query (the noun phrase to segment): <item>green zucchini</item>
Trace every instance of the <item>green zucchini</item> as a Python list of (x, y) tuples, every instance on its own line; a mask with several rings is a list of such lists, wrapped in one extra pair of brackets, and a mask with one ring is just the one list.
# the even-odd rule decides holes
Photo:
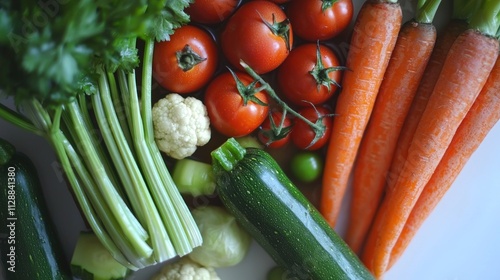
[(266, 152), (260, 149), (242, 147), (231, 138), (211, 153), (214, 175), (216, 182), (216, 190), (221, 200), (228, 210), (236, 217), (239, 222), (269, 254), (276, 262), (286, 270), (291, 279), (335, 280), (344, 279), (375, 279), (355, 254), (335, 231), (328, 224), (319, 212), (297, 188), (285, 174), (275, 160)]
[(65, 257), (43, 197), (41, 186), (36, 169), (32, 161), (24, 154), (16, 151), (15, 147), (5, 140), (0, 138), (0, 220), (2, 224), (0, 246), (2, 265), (3, 263), (6, 279), (55, 279), (71, 279), (69, 265)]

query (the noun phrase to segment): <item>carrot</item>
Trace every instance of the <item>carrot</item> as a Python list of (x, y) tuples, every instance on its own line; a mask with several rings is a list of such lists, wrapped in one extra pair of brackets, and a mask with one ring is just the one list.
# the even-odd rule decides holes
[[(393, 188), (385, 198), (379, 210), (370, 234), (375, 234), (374, 241), (366, 243), (375, 248), (368, 248), (368, 255), (363, 254), (363, 261), (376, 277), (382, 276), (388, 266), (392, 250), (420, 194), (439, 163), (450, 143), (458, 127), (469, 110), (485, 82), (498, 56), (499, 42), (493, 37), (499, 26), (494, 23), (500, 9), (500, 1), (484, 1), (481, 12), (476, 14), (471, 22), (471, 29), (464, 32), (458, 37), (449, 51), (437, 82), (416, 130), (408, 151), (408, 155), (401, 172)], [(488, 19), (486, 24), (483, 19)]]
[(458, 1), (454, 0), (453, 13), (452, 18), (438, 35), (435, 46), (428, 64), (414, 98), (400, 133), (389, 171), (387, 175), (387, 188), (392, 188), (401, 170), (407, 155), (407, 151), (414, 133), (431, 93), (438, 78), (449, 49), (457, 37), (468, 28), (467, 20), (470, 16), (477, 8), (471, 7), (471, 5), (479, 3), (477, 0)]
[[(468, 20), (473, 13), (478, 9), (472, 6), (480, 1), (472, 0), (461, 1), (454, 0), (453, 7), (452, 18), (443, 29), (438, 34), (434, 48), (410, 108), (400, 133), (389, 171), (387, 177), (386, 192), (390, 192), (403, 166), (407, 153), (410, 144), (419, 121), (434, 87), (437, 81), (448, 52), (457, 37), (468, 28)], [(372, 229), (365, 243), (366, 243), (363, 253), (364, 259), (371, 259), (373, 256), (373, 252), (376, 233), (376, 229)], [(383, 213), (384, 210), (377, 210)]]
[(360, 142), (372, 110), (381, 83), (401, 26), (402, 16), (401, 8), (398, 2), (394, 0), (367, 0), (361, 8), (356, 19), (350, 43), (350, 47), (346, 61), (346, 65), (349, 70), (344, 73), (342, 84), (342, 90), (337, 100), (335, 116), (331, 136), (328, 144), (323, 175), (322, 190), (319, 208), (321, 212), (330, 225), (334, 227), (339, 213), (341, 204)]
[(441, 1), (426, 1), (418, 7), (417, 16), (403, 25), (400, 32), (376, 100), (370, 120), (363, 137), (353, 171), (353, 193), (347, 227), (346, 242), (355, 252), (359, 252), (381, 200), (386, 181), (386, 175), (389, 169), (394, 151), (400, 131), (428, 61), (436, 40), (436, 29), (432, 22), (435, 13)]
[(487, 81), (472, 107), (459, 127), (450, 145), (434, 173), (422, 192), (409, 217), (397, 242), (392, 251), (389, 268), (398, 260), (422, 224), (427, 218), (451, 186), (469, 159), (482, 142), (489, 132), (500, 119), (500, 59), (497, 58), (496, 63)]

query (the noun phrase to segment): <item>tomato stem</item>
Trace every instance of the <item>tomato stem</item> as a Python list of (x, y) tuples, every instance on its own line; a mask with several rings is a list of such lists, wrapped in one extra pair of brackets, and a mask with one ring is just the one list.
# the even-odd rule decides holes
[(261, 134), (269, 140), (264, 144), (267, 146), (274, 142), (278, 141), (285, 138), (288, 134), (290, 134), (292, 127), (291, 125), (285, 126), (285, 122), (286, 118), (287, 110), (283, 109), (279, 123), (280, 124), (276, 124), (273, 115), (276, 112), (270, 112), (268, 116), (270, 124), (270, 128), (268, 129), (264, 129), (262, 128), (260, 133), (263, 133)]
[(266, 26), (270, 29), (273, 34), (282, 38), (285, 42), (287, 50), (289, 51), (291, 50), (290, 37), (291, 30), (290, 29), (290, 22), (288, 18), (280, 22), (278, 22), (277, 23), (274, 12), (272, 15), (273, 19), (272, 23), (267, 22), (262, 16), (260, 13), (258, 13), (260, 17)]
[(325, 86), (330, 93), (332, 84), (340, 88), (340, 84), (335, 80), (329, 77), (329, 73), (336, 71), (347, 70), (347, 67), (341, 66), (336, 66), (325, 68), (324, 63), (323, 65), (319, 41), (317, 44), (316, 58), (316, 62), (315, 67), (308, 73), (312, 75), (316, 82), (318, 91), (320, 90), (321, 86)]
[(322, 4), (321, 8), (323, 12), (324, 11), (332, 7), (335, 3), (339, 1), (340, 0), (322, 0)]
[(176, 52), (176, 57), (178, 65), (184, 72), (191, 70), (193, 67), (202, 62), (206, 60), (207, 58), (202, 57), (198, 54), (187, 44), (182, 48), (184, 49), (177, 51)]
[(237, 89), (243, 101), (244, 106), (246, 106), (250, 100), (251, 101), (262, 106), (267, 106), (267, 104), (255, 96), (255, 94), (264, 90), (265, 90), (265, 86), (261, 86), (257, 88), (256, 87), (258, 81), (254, 80), (253, 82), (248, 85), (244, 85), (243, 83), (237, 76), (229, 67), (228, 69), (229, 71), (235, 80)]
[(268, 94), (283, 110), (288, 112), (295, 116), (303, 121), (312, 128), (315, 133), (315, 138), (310, 145), (312, 145), (324, 135), (326, 128), (323, 122), (319, 121), (315, 123), (312, 122), (291, 108), (287, 103), (280, 99), (272, 87), (261, 77), (247, 64), (243, 61), (240, 61), (240, 64), (251, 77), (255, 79), (255, 81), (261, 84), (264, 89)]

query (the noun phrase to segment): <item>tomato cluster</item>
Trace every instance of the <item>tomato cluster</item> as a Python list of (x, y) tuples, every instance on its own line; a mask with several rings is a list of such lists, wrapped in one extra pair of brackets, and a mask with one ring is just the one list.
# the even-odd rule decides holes
[[(339, 88), (343, 70), (340, 55), (333, 50), (334, 39), (345, 30), (351, 21), (353, 12), (352, 0), (276, 0), (272, 1), (208, 0), (197, 0), (186, 10), (191, 18), (191, 23), (176, 30), (169, 41), (156, 43), (152, 68), (156, 82), (168, 91), (183, 94), (195, 94), (200, 96), (207, 108), (212, 127), (219, 133), (227, 137), (240, 137), (254, 133), (262, 143), (271, 148), (279, 148), (290, 142), (297, 148), (307, 150), (317, 150), (324, 146), (328, 139), (332, 123), (332, 100)], [(246, 65), (258, 76), (264, 79), (265, 83), (258, 82), (242, 65)], [(317, 127), (323, 128), (319, 135)], [(269, 87), (274, 94), (269, 93)]]

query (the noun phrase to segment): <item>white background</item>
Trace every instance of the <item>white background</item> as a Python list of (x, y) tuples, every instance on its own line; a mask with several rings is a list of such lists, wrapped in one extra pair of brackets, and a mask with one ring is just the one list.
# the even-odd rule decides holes
[[(470, 160), (450, 190), (419, 231), (403, 256), (386, 275), (384, 279), (391, 280), (410, 279), (445, 280), (500, 279), (500, 272), (497, 268), (500, 249), (500, 204), (498, 200), (500, 196), (500, 124), (497, 124)], [(51, 148), (44, 139), (26, 133), (0, 119), (0, 136), (14, 143), (18, 149), (32, 158), (39, 172), (48, 205), (66, 254), (70, 258), (79, 231), (85, 228), (66, 185), (60, 176), (58, 165)], [(224, 280), (264, 280), (267, 271), (275, 264), (255, 242), (245, 260), (237, 266), (219, 270), (220, 277)], [(450, 15), (451, 0), (443, 0), (436, 23), (440, 28)], [(159, 269), (158, 265), (133, 275), (129, 279), (146, 279)], [(414, 1), (400, 1), (407, 19), (414, 11)], [(344, 225), (341, 218), (337, 231), (342, 235)], [(363, 1), (355, 0), (356, 12)]]

